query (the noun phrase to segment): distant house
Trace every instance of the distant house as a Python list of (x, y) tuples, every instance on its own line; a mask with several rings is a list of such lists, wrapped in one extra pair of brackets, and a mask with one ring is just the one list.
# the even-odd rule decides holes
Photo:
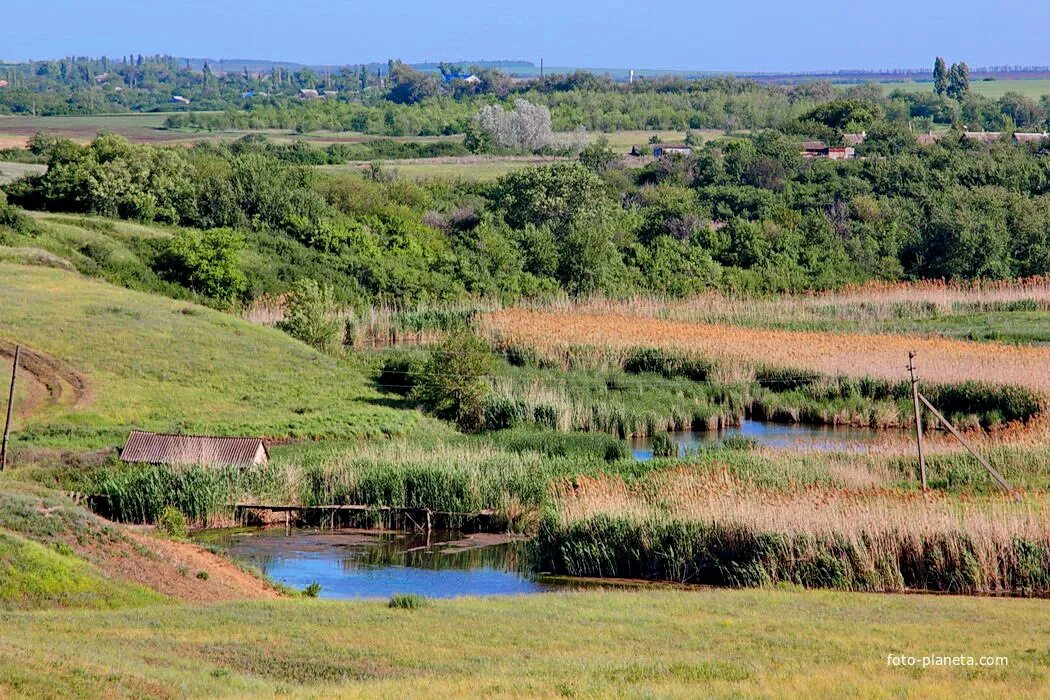
[(312, 100), (320, 98), (320, 93), (315, 89), (300, 89), (298, 95), (299, 98), (305, 100)]
[(804, 158), (824, 158), (835, 160), (852, 159), (856, 157), (855, 150), (852, 146), (838, 147), (831, 147), (820, 141), (807, 141), (802, 143), (801, 154)]
[(692, 147), (683, 143), (658, 143), (652, 145), (652, 152), (655, 157), (662, 157), (666, 155), (691, 155), (692, 151)]
[(1015, 132), (1013, 135), (1013, 139), (1015, 143), (1038, 143), (1046, 139), (1050, 136), (1047, 132)]
[(990, 144), (999, 141), (1002, 135), (1002, 132), (974, 131), (967, 131), (963, 133), (965, 138), (985, 144)]
[(0, 88), (5, 88), (9, 86), (8, 80), (0, 79)]
[(843, 140), (847, 146), (858, 146), (866, 140), (866, 131), (862, 131), (861, 133), (847, 133), (843, 135)]
[(250, 466), (268, 463), (269, 453), (262, 438), (199, 436), (161, 434), (132, 430), (120, 454), (121, 461), (132, 463), (187, 465)]
[(174, 103), (189, 104), (191, 100), (180, 95), (175, 95), (171, 98), (171, 102)]
[(328, 99), (334, 99), (338, 97), (338, 91), (328, 90), (324, 90), (321, 94), (323, 98)]
[(944, 132), (936, 132), (928, 131), (927, 133), (921, 134), (917, 138), (918, 144), (924, 146), (931, 145), (943, 137)]

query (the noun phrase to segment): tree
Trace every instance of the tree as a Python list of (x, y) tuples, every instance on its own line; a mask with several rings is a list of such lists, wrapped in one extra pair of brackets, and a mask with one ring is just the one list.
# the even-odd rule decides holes
[(414, 104), (438, 93), (438, 88), (434, 79), (399, 61), (390, 63), (390, 77), (392, 86), (386, 97), (392, 102), (399, 104)]
[(449, 334), (443, 342), (432, 350), (427, 360), (415, 374), (413, 397), (422, 403), (427, 410), (444, 419), (454, 421), (462, 430), (475, 430), (483, 427), (485, 402), (490, 390), (487, 375), (492, 371), (492, 356), (485, 342), (469, 330), (461, 329)]
[(960, 100), (964, 99), (970, 90), (969, 75), (969, 70), (966, 62), (960, 62), (952, 65), (949, 71), (946, 92), (947, 96)]
[(279, 327), (288, 334), (323, 352), (330, 352), (336, 345), (340, 328), (337, 307), (332, 288), (311, 279), (304, 279), (296, 283), (287, 298), (285, 309), (285, 316)]
[(239, 252), (245, 243), (240, 234), (230, 229), (221, 228), (204, 231), (189, 229), (184, 229), (171, 239), (166, 248), (154, 263), (154, 269), (163, 277), (183, 285), (200, 294), (225, 304), (231, 303), (246, 287), (246, 278), (239, 265)]
[(533, 104), (523, 99), (518, 99), (513, 110), (507, 111), (498, 105), (486, 105), (475, 116), (472, 122), (499, 147), (516, 150), (533, 151), (554, 145), (555, 141), (550, 112), (546, 106)]
[(617, 156), (614, 151), (610, 148), (608, 138), (603, 134), (597, 138), (594, 142), (588, 145), (580, 152), (579, 159), (582, 164), (598, 173), (602, 172), (611, 164), (617, 160)]
[(945, 95), (948, 85), (948, 70), (944, 59), (938, 56), (935, 61), (933, 75), (934, 73), (934, 90), (937, 95)]
[(515, 229), (520, 229), (531, 223), (536, 226), (550, 225), (557, 237), (564, 233), (574, 222), (600, 217), (610, 205), (602, 179), (579, 163), (557, 163), (551, 165), (522, 169), (504, 176), (498, 181), (494, 192), (496, 201), (508, 224)]

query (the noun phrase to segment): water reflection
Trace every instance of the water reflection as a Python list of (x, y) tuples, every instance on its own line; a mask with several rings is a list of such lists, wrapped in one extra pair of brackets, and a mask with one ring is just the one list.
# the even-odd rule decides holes
[[(680, 456), (705, 447), (717, 446), (728, 437), (737, 436), (753, 439), (758, 445), (789, 449), (825, 450), (863, 452), (879, 436), (875, 429), (843, 426), (820, 426), (772, 423), (745, 419), (741, 426), (717, 431), (677, 431), (668, 433)], [(650, 438), (646, 436), (631, 438), (633, 457), (639, 460), (648, 460), (654, 458)]]
[(446, 598), (467, 595), (491, 595), (533, 593), (550, 589), (529, 575), (525, 542), (496, 535), (477, 534), (468, 536), (451, 532), (434, 532), (429, 536), (419, 533), (378, 533), (346, 530), (342, 531), (278, 530), (212, 532), (200, 537), (224, 549), (234, 558), (253, 564), (275, 581), (300, 589), (314, 582), (321, 586), (320, 598), (386, 598), (395, 593), (413, 593), (435, 598)]

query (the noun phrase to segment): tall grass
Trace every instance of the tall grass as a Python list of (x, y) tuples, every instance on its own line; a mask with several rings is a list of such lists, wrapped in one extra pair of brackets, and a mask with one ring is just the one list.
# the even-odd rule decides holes
[(612, 478), (562, 485), (555, 509), (543, 519), (537, 541), (541, 570), (570, 575), (640, 578), (733, 586), (761, 586), (785, 581), (804, 586), (876, 591), (935, 590), (963, 593), (1050, 593), (1050, 528), (1044, 500), (1019, 504), (1006, 500), (985, 499), (977, 502), (880, 490), (817, 488), (768, 491), (729, 476), (677, 469), (631, 485)]
[(289, 472), (282, 467), (273, 465), (249, 467), (119, 465), (102, 469), (80, 480), (77, 486), (96, 499), (92, 504), (93, 508), (105, 516), (118, 521), (139, 523), (156, 522), (166, 508), (172, 507), (181, 512), (192, 525), (205, 527), (226, 524), (232, 520), (232, 505), (241, 501), (256, 502), (271, 500), (284, 503), (293, 489)]
[(920, 377), (924, 382), (947, 385), (973, 381), (999, 387), (1020, 387), (1044, 397), (1050, 394), (1050, 348), (1013, 346), (898, 335), (870, 335), (759, 329), (710, 324), (687, 323), (613, 314), (542, 312), (517, 309), (494, 312), (481, 317), (480, 326), (498, 348), (523, 348), (557, 366), (601, 365), (624, 367), (624, 360), (643, 348), (677, 356), (695, 356), (712, 364), (711, 375), (723, 380), (745, 377), (769, 369), (786, 369), (824, 376), (867, 377), (896, 383), (907, 378), (907, 354), (913, 350), (918, 353)]

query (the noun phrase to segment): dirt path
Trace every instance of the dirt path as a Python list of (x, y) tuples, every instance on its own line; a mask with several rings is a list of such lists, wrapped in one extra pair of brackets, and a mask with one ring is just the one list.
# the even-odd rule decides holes
[[(61, 405), (69, 407), (81, 407), (91, 402), (92, 390), (87, 377), (49, 355), (21, 346), (18, 380), (20, 402), (15, 407), (15, 416), (24, 419), (50, 406)], [(0, 379), (0, 385), (5, 391), (3, 400), (6, 406), (6, 392), (16, 343), (0, 339), (0, 369), (4, 375)]]
[(115, 541), (100, 543), (69, 541), (70, 546), (113, 578), (145, 586), (165, 595), (189, 602), (213, 602), (246, 599), (274, 599), (280, 597), (280, 593), (265, 581), (241, 569), (229, 560), (191, 543), (164, 539), (153, 534), (152, 528), (132, 527), (113, 525), (125, 536)]

